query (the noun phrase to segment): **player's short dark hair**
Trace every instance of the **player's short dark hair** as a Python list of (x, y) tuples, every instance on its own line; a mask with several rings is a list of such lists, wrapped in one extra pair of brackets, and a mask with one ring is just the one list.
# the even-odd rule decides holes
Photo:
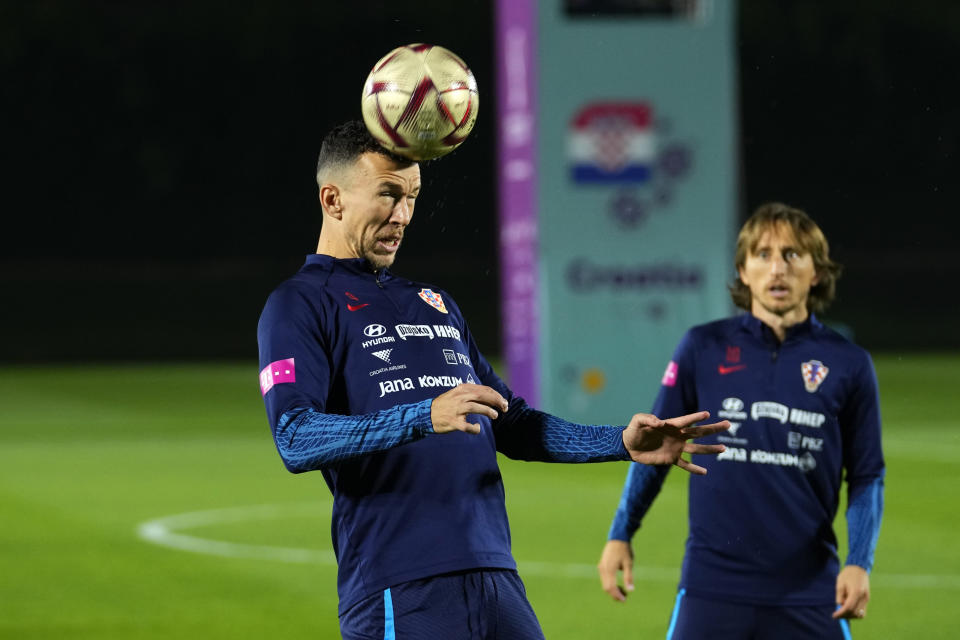
[(412, 160), (389, 151), (378, 142), (369, 132), (365, 124), (359, 120), (353, 120), (341, 124), (332, 129), (323, 140), (317, 164), (316, 172), (319, 182), (321, 173), (331, 169), (343, 167), (354, 163), (362, 155), (369, 152), (376, 153), (388, 157), (401, 166), (406, 167), (415, 164)]
[(739, 271), (745, 264), (748, 253), (754, 252), (764, 232), (782, 225), (791, 229), (801, 249), (811, 255), (818, 278), (817, 284), (812, 286), (807, 301), (808, 311), (819, 312), (825, 310), (834, 299), (837, 281), (842, 271), (842, 266), (829, 257), (829, 245), (825, 236), (817, 224), (803, 211), (778, 202), (770, 202), (758, 207), (740, 230), (737, 241), (734, 263), (738, 275), (729, 288), (733, 302), (739, 307), (747, 310), (751, 309), (752, 298), (750, 288), (739, 278)]

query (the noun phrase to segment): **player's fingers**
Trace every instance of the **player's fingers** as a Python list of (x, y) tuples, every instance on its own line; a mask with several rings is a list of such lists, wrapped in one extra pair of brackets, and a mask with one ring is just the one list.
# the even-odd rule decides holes
[(466, 399), (483, 404), (487, 405), (501, 411), (506, 411), (508, 408), (507, 400), (498, 392), (493, 388), (483, 385), (477, 385), (465, 383), (457, 387), (466, 391)]
[(869, 599), (869, 592), (864, 592), (859, 595), (853, 608), (853, 613), (854, 617), (861, 619), (865, 617), (867, 612), (867, 606)]
[(625, 601), (625, 595), (623, 591), (617, 583), (616, 571), (601, 565), (598, 568), (600, 574), (602, 587), (604, 591), (608, 593), (614, 600), (621, 601)]
[(720, 422), (707, 425), (702, 425), (694, 427), (687, 427), (682, 430), (685, 436), (691, 439), (697, 438), (728, 430), (730, 426), (730, 422), (725, 420)]
[(706, 469), (698, 465), (692, 463), (680, 457), (674, 464), (685, 471), (694, 475), (706, 475), (707, 471)]
[(597, 566), (602, 588), (611, 598), (617, 601), (624, 601), (627, 593), (620, 587), (617, 580), (619, 571), (632, 564), (632, 555), (629, 548), (629, 544), (621, 541), (609, 540), (605, 546)]
[(456, 429), (467, 433), (474, 434), (478, 434), (481, 432), (481, 428), (479, 424), (468, 422), (464, 416), (455, 426)]
[(685, 443), (683, 450), (685, 453), (696, 454), (704, 454), (708, 455), (721, 453), (727, 448), (723, 445), (710, 445), (691, 443)]
[(835, 598), (836, 608), (832, 615), (832, 619), (838, 619), (843, 616), (843, 604), (846, 599), (846, 585), (843, 581), (838, 579), (835, 589)]
[(851, 618), (856, 616), (857, 599), (849, 592), (844, 594), (843, 601), (839, 604), (839, 608), (834, 612), (833, 617), (834, 619), (843, 618)]
[(694, 413), (683, 416), (666, 419), (664, 422), (669, 425), (680, 428), (687, 427), (697, 422), (704, 420), (710, 416), (709, 412), (705, 411)]
[(634, 590), (633, 573), (633, 569), (632, 562), (628, 559), (623, 562), (623, 578), (625, 590), (629, 592)]
[(629, 426), (634, 427), (662, 427), (666, 424), (656, 416), (651, 414), (641, 413), (632, 415)]
[(473, 414), (484, 415), (494, 421), (499, 415), (496, 409), (486, 405), (475, 402), (469, 401), (463, 404), (461, 408), (462, 413), (467, 414)]
[(835, 588), (835, 602), (838, 607), (841, 606), (846, 598), (846, 583), (838, 578)]

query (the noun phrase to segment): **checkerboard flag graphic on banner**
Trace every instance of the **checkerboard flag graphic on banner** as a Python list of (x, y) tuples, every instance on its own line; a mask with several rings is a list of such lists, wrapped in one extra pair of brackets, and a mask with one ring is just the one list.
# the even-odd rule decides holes
[(656, 151), (652, 109), (648, 103), (641, 102), (623, 103), (594, 103), (586, 105), (577, 112), (572, 121), (568, 139), (568, 156), (571, 163), (571, 177), (575, 183), (640, 184), (648, 182), (651, 178)]

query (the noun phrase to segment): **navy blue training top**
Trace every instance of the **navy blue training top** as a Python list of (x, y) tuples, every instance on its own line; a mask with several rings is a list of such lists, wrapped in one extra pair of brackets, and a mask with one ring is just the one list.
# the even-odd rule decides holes
[[(851, 535), (851, 562), (870, 569), (882, 507), (882, 479), (884, 472), (878, 390), (872, 362), (867, 352), (820, 323), (815, 317), (789, 329), (781, 345), (770, 329), (750, 313), (692, 328), (683, 336), (666, 371), (652, 412), (661, 417), (708, 409), (714, 418), (731, 420), (731, 430), (699, 440), (725, 444), (728, 450), (717, 456), (696, 456), (696, 462), (709, 470), (706, 478), (691, 477), (689, 495), (689, 531), (680, 585), (693, 595), (756, 604), (833, 605), (839, 562), (833, 524), (844, 472), (848, 486), (851, 530), (865, 530), (861, 540)], [(660, 487), (666, 470), (633, 465), (609, 537), (629, 541)], [(853, 505), (864, 505), (852, 521)]]
[[(391, 585), (448, 572), (486, 567), (514, 569), (502, 481), (496, 458), (498, 450), (511, 457), (531, 460), (581, 462), (630, 459), (622, 444), (622, 427), (573, 425), (528, 407), (500, 380), (479, 351), (456, 304), (446, 292), (392, 275), (388, 270), (372, 271), (367, 261), (310, 254), (301, 270), (271, 293), (261, 316), (258, 331), (261, 388), (276, 445), (287, 468), (293, 472), (320, 470), (334, 497), (331, 531), (338, 562), (338, 586), (341, 613), (361, 599)], [(432, 399), (462, 383), (485, 384), (499, 391), (511, 407), (495, 421), (473, 414), (469, 421), (481, 424), (481, 434), (433, 433), (430, 411)]]

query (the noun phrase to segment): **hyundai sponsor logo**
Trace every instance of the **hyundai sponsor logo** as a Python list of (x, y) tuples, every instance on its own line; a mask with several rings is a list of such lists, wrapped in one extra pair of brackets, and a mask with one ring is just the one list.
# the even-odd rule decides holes
[(744, 407), (744, 403), (741, 399), (734, 397), (728, 397), (723, 400), (721, 404), (722, 408), (718, 413), (718, 417), (726, 419), (741, 421), (747, 419), (747, 413), (743, 411)]
[(370, 324), (365, 327), (363, 331), (365, 336), (373, 338), (382, 336), (386, 333), (386, 329), (384, 325), (380, 324)]

